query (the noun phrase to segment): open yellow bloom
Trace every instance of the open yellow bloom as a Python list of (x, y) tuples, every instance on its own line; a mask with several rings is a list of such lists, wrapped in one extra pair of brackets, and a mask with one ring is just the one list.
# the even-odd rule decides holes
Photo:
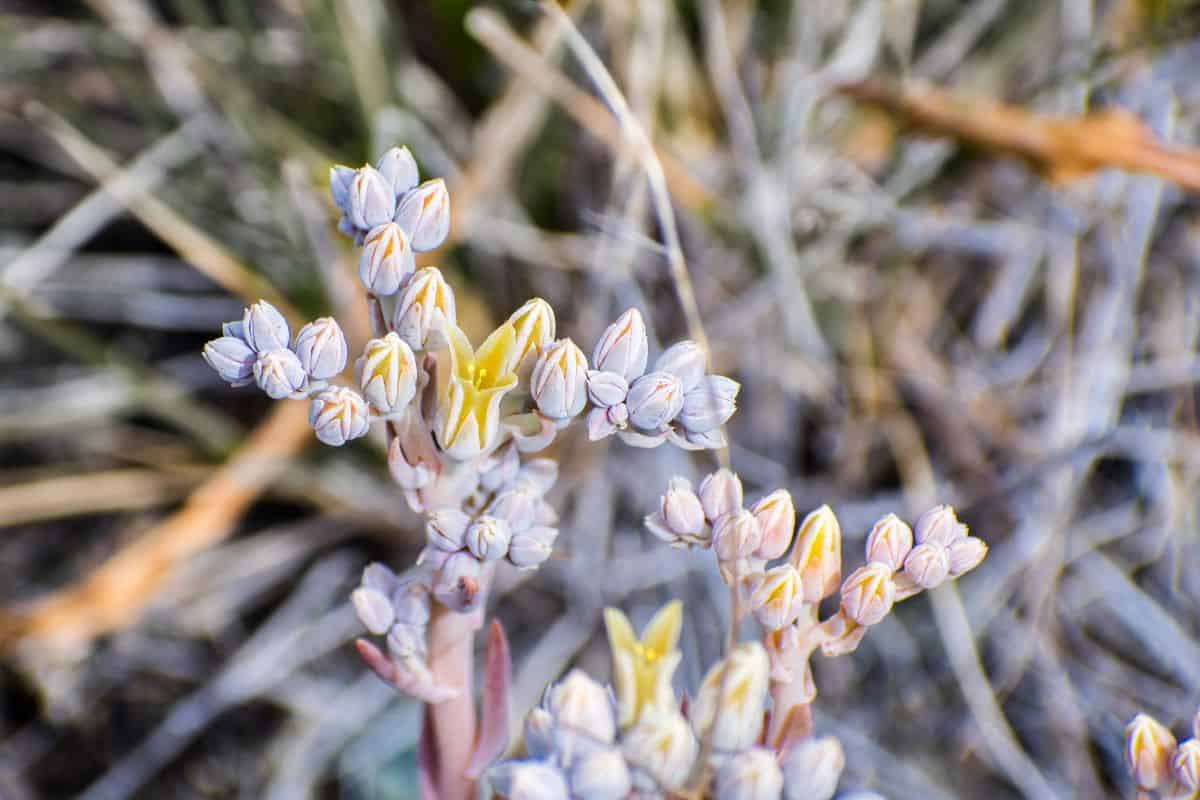
[(490, 334), (478, 350), (473, 350), (465, 334), (455, 325), (447, 325), (450, 359), (450, 370), (442, 390), (439, 406), (438, 439), (443, 449), (453, 458), (464, 459), (478, 455), (494, 443), (500, 427), (500, 403), (504, 396), (517, 385), (518, 378), (511, 366), (517, 333), (511, 324), (505, 323)]
[(613, 659), (613, 669), (620, 725), (624, 729), (635, 723), (644, 708), (651, 707), (675, 709), (675, 699), (671, 684), (672, 677), (682, 655), (676, 650), (682, 623), (682, 604), (678, 601), (673, 601), (659, 610), (645, 628), (640, 639), (636, 636), (628, 619), (623, 612), (615, 608), (605, 608), (604, 618)]

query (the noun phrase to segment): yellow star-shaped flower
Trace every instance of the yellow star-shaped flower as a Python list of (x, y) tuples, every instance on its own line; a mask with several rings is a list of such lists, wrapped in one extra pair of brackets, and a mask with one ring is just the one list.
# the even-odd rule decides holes
[(467, 459), (485, 451), (495, 440), (500, 428), (500, 400), (517, 385), (518, 377), (512, 367), (517, 333), (511, 324), (505, 323), (491, 333), (478, 350), (473, 350), (465, 334), (455, 325), (448, 325), (450, 369), (440, 397), (438, 439), (443, 449), (454, 458)]
[(605, 608), (604, 618), (613, 659), (613, 670), (620, 726), (625, 729), (636, 722), (644, 708), (650, 707), (674, 709), (676, 703), (671, 684), (672, 676), (682, 657), (677, 648), (682, 622), (682, 604), (678, 601), (673, 601), (658, 611), (645, 628), (640, 639), (636, 635), (626, 615), (616, 608)]

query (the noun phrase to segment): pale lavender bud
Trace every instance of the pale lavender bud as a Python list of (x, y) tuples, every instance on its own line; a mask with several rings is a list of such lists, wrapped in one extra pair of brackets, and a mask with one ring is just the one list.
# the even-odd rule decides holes
[(894, 603), (895, 593), (895, 585), (892, 579), (892, 570), (886, 565), (878, 563), (870, 563), (859, 568), (848, 576), (841, 588), (841, 607), (845, 614), (859, 624), (868, 627), (877, 624), (889, 613)]
[(526, 717), (523, 727), (525, 749), (531, 758), (542, 759), (549, 757), (553, 751), (554, 718), (545, 708), (535, 707)]
[(471, 523), (471, 519), (459, 509), (451, 507), (446, 507), (435, 511), (429, 515), (426, 524), (427, 541), (432, 546), (448, 552), (454, 552), (461, 549), (465, 546), (465, 537), (467, 529)]
[(914, 547), (904, 560), (904, 573), (918, 585), (925, 589), (932, 589), (944, 582), (949, 574), (950, 563), (946, 548), (928, 541)]
[(918, 520), (914, 528), (914, 537), (917, 544), (928, 542), (944, 547), (948, 547), (967, 535), (966, 527), (959, 522), (952, 507), (945, 505), (939, 505), (924, 513)]
[(741, 509), (723, 516), (714, 524), (713, 535), (713, 545), (719, 561), (733, 561), (750, 558), (761, 545), (762, 532), (758, 522), (751, 512)]
[(949, 559), (949, 571), (951, 576), (956, 578), (972, 570), (980, 564), (986, 556), (988, 551), (988, 545), (977, 537), (969, 536), (956, 541), (947, 548)]
[(648, 341), (644, 321), (638, 309), (631, 308), (622, 314), (613, 324), (608, 327), (597, 344), (594, 352), (592, 361), (596, 369), (615, 373), (624, 378), (627, 382), (631, 382), (644, 373), (648, 357)]
[(715, 522), (724, 515), (742, 509), (743, 491), (740, 478), (729, 469), (723, 468), (706, 477), (700, 484), (699, 494), (706, 516), (710, 522)]
[(792, 624), (799, 616), (805, 605), (800, 574), (790, 563), (784, 563), (765, 572), (755, 579), (750, 598), (750, 607), (756, 618), (763, 627), (770, 631), (778, 630)]
[(284, 316), (273, 306), (265, 300), (260, 300), (244, 310), (242, 325), (243, 338), (256, 352), (261, 353), (288, 348), (290, 340), (290, 329)]
[(392, 626), (395, 620), (395, 612), (390, 599), (386, 594), (375, 589), (366, 587), (360, 587), (351, 593), (352, 604), (359, 619), (367, 630), (372, 634), (381, 635), (387, 632)]
[(363, 355), (356, 363), (363, 395), (381, 414), (391, 414), (404, 410), (415, 396), (417, 380), (417, 368), (414, 354), (410, 348), (394, 331), (379, 339), (371, 339), (365, 347)]
[(341, 165), (336, 165), (330, 168), (330, 193), (335, 204), (344, 214), (348, 214), (350, 189), (356, 173), (355, 169)]
[(553, 686), (546, 695), (544, 706), (553, 716), (557, 724), (589, 736), (599, 742), (610, 744), (615, 740), (616, 724), (614, 701), (611, 693), (581, 670), (577, 668), (571, 670), (565, 678)]
[(535, 362), (531, 376), (531, 392), (539, 410), (545, 415), (553, 419), (569, 419), (582, 411), (587, 401), (587, 360), (579, 347), (569, 339), (560, 339), (542, 351)]
[(450, 222), (450, 203), (448, 191), (443, 180), (439, 178), (424, 182), (404, 195), (395, 210), (394, 220), (406, 231), (415, 252), (425, 252), (439, 247), (447, 238)]
[(694, 492), (690, 483), (685, 479), (676, 476), (669, 482), (668, 491), (661, 497), (659, 511), (647, 518), (646, 523), (653, 533), (669, 542), (680, 540), (690, 543), (699, 543), (704, 541), (705, 518), (699, 497)]
[(552, 552), (554, 542), (558, 535), (558, 529), (549, 526), (537, 525), (514, 535), (508, 549), (508, 560), (516, 566), (527, 569), (535, 567), (547, 560)]
[(658, 431), (678, 415), (684, 403), (684, 399), (680, 379), (671, 373), (661, 372), (651, 372), (636, 379), (631, 385), (626, 402), (630, 420), (636, 427), (651, 431)]
[(245, 343), (245, 330), (243, 320), (236, 320), (222, 323), (222, 335), (240, 339)]
[[(511, 325), (515, 333), (514, 341), (510, 349), (506, 368), (515, 371), (525, 360), (527, 356), (536, 353), (553, 342), (556, 330), (556, 321), (552, 307), (542, 298), (536, 297), (527, 301), (508, 318), (507, 323)], [(584, 371), (586, 372), (586, 360), (580, 353)]]
[(668, 372), (679, 377), (685, 393), (689, 392), (699, 384), (705, 373), (706, 353), (698, 343), (686, 339), (671, 346), (659, 356), (654, 365), (654, 371)]
[(362, 586), (376, 590), (390, 596), (396, 589), (399, 584), (397, 575), (384, 565), (374, 561), (364, 569), (361, 581)]
[(717, 772), (715, 797), (725, 800), (779, 800), (783, 789), (783, 773), (773, 752), (763, 748), (752, 748), (738, 752), (724, 761)]
[(829, 800), (833, 797), (845, 763), (844, 752), (838, 740), (832, 737), (802, 739), (788, 751), (783, 762), (785, 800)]
[(453, 610), (460, 611), (472, 610), (480, 595), (481, 562), (472, 554), (463, 550), (450, 555), (442, 566), (434, 585), (434, 596), (439, 602)]
[(533, 524), (536, 505), (539, 498), (537, 487), (526, 482), (515, 483), (512, 487), (499, 493), (486, 509), (488, 514), (505, 521), (513, 532), (523, 531)]
[(482, 515), (467, 528), (465, 542), (470, 552), (481, 561), (486, 562), (496, 561), (504, 557), (507, 553), (512, 536), (509, 524), (503, 519), (489, 515)]
[(432, 335), (445, 339), (444, 328), (456, 324), (456, 310), (454, 294), (441, 272), (436, 267), (427, 267), (415, 272), (399, 297), (394, 316), (394, 329), (414, 351), (427, 349)]
[(330, 446), (341, 446), (347, 441), (365, 436), (369, 428), (368, 413), (366, 403), (360, 395), (351, 389), (342, 387), (332, 387), (324, 390), (313, 399), (310, 405), (309, 421), (320, 441)]
[(389, 653), (396, 659), (401, 660), (413, 658), (424, 659), (426, 647), (426, 637), (425, 627), (407, 624), (395, 624), (390, 628), (386, 641)]
[(598, 441), (610, 436), (618, 430), (617, 425), (613, 423), (608, 413), (610, 409), (600, 408), (594, 408), (586, 415), (586, 422), (587, 434), (590, 441)]
[(253, 372), (256, 383), (272, 399), (281, 399), (289, 397), (301, 390), (308, 378), (296, 354), (289, 350), (281, 349), (267, 352), (260, 352), (253, 366)]
[(656, 782), (661, 789), (669, 791), (681, 787), (689, 777), (699, 749), (698, 743), (687, 721), (674, 709), (649, 705), (642, 710), (633, 726), (622, 739), (622, 750), (628, 764), (642, 771)]
[(901, 569), (905, 558), (913, 548), (913, 536), (911, 528), (894, 514), (888, 514), (876, 523), (867, 537), (865, 548), (867, 561), (885, 564), (895, 571)]
[(764, 560), (770, 560), (782, 556), (787, 550), (792, 540), (796, 525), (796, 512), (792, 498), (788, 490), (778, 489), (757, 502), (749, 509), (758, 522), (762, 532), (762, 542), (753, 557)]
[(415, 626), (422, 629), (429, 621), (431, 613), (431, 601), (428, 589), (419, 579), (407, 579), (393, 592), (391, 601), (397, 623)]
[(341, 373), (345, 367), (347, 359), (347, 344), (344, 334), (335, 320), (331, 317), (324, 317), (309, 323), (302, 328), (297, 335), (295, 343), (295, 351), (303, 367), (310, 377), (316, 380), (328, 380)]
[(736, 398), (740, 389), (740, 384), (726, 377), (717, 375), (710, 375), (704, 377), (694, 388), (687, 392), (678, 417), (678, 422), (690, 431), (701, 433), (707, 432), (719, 427), (729, 420), (736, 409)]
[(349, 187), (347, 202), (347, 216), (352, 225), (361, 230), (368, 230), (391, 220), (395, 205), (395, 198), (389, 182), (377, 170), (370, 166), (365, 166), (356, 171)]
[(202, 354), (204, 359), (218, 374), (225, 381), (234, 385), (243, 385), (252, 380), (256, 354), (242, 339), (227, 335), (210, 341), (205, 345)]
[(548, 763), (533, 761), (511, 761), (500, 764), (488, 772), (492, 790), (508, 800), (568, 800), (569, 794), (566, 778), (558, 768)]
[(360, 280), (368, 290), (379, 296), (389, 296), (396, 293), (415, 268), (413, 251), (405, 231), (395, 223), (387, 222), (371, 229), (367, 234), (360, 252), (358, 267)]
[(1200, 791), (1200, 741), (1193, 738), (1180, 743), (1172, 760), (1172, 768), (1176, 778), (1183, 787), (1192, 792)]
[(592, 403), (601, 408), (607, 408), (624, 402), (629, 390), (629, 384), (624, 377), (616, 373), (598, 370), (589, 370), (587, 374), (587, 386), (588, 396)]
[(568, 777), (572, 796), (589, 800), (622, 800), (628, 796), (632, 789), (632, 782), (628, 767), (620, 751), (612, 748), (604, 748), (578, 759), (571, 765)]
[(407, 147), (392, 147), (380, 157), (376, 167), (391, 188), (396, 199), (417, 186), (419, 175), (417, 165), (411, 153)]
[(1168, 729), (1148, 714), (1138, 714), (1126, 727), (1125, 759), (1128, 770), (1138, 787), (1144, 790), (1154, 790), (1168, 785), (1172, 778), (1171, 762), (1176, 750), (1176, 739)]

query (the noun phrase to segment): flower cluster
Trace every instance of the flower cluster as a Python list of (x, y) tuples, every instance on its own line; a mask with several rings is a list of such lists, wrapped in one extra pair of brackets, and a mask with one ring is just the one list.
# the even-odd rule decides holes
[(1138, 713), (1125, 728), (1125, 757), (1127, 769), (1140, 791), (1148, 797), (1177, 798), (1195, 798), (1200, 791), (1200, 710), (1192, 719), (1192, 736), (1179, 743), (1170, 730), (1148, 714)]
[(834, 793), (844, 761), (840, 744), (833, 738), (788, 739), (769, 746), (764, 737), (764, 720), (768, 705), (769, 666), (766, 651), (755, 642), (740, 645), (706, 674), (694, 702), (686, 708), (672, 690), (671, 678), (679, 661), (680, 605), (677, 601), (661, 609), (638, 638), (621, 611), (607, 608), (605, 616), (613, 658), (615, 693), (576, 669), (546, 691), (542, 703), (529, 714), (524, 725), (525, 757), (499, 764), (489, 772), (494, 791), (511, 800), (610, 800), (633, 797), (654, 798), (691, 788), (706, 789), (719, 800), (828, 800)]

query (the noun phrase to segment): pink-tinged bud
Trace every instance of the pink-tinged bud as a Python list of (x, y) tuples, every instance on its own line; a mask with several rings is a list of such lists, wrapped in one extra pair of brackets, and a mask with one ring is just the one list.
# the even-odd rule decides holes
[(1200, 741), (1193, 738), (1180, 743), (1172, 759), (1172, 768), (1178, 782), (1189, 791), (1194, 792), (1200, 790)]
[(917, 544), (928, 542), (946, 547), (965, 537), (967, 533), (966, 526), (959, 522), (953, 508), (947, 505), (939, 505), (928, 511), (919, 518), (914, 529), (914, 537)]
[(422, 445), (421, 437), (425, 435), (423, 431), (413, 431), (411, 427), (405, 426), (389, 445), (388, 456), (389, 471), (393, 479), (403, 490), (418, 490), (428, 485), (436, 473), (437, 467), (437, 456), (431, 444)]
[(734, 754), (722, 763), (717, 771), (715, 796), (724, 800), (779, 800), (783, 790), (784, 778), (774, 752), (763, 748), (751, 748)]
[(499, 560), (507, 554), (512, 535), (508, 522), (495, 516), (482, 515), (468, 527), (465, 538), (466, 545), (471, 553), (483, 563)]
[(521, 532), (513, 535), (507, 554), (508, 560), (517, 567), (524, 569), (535, 568), (548, 559), (552, 553), (554, 543), (559, 533), (557, 528), (541, 525), (536, 525)]
[(320, 441), (331, 446), (341, 446), (347, 441), (365, 436), (369, 429), (368, 413), (366, 403), (360, 395), (351, 389), (342, 387), (332, 387), (324, 390), (311, 401), (309, 413), (309, 421)]
[[(540, 349), (549, 345), (554, 341), (556, 330), (556, 322), (552, 307), (543, 298), (537, 297), (529, 300), (510, 316), (507, 322), (512, 325), (515, 332), (514, 343), (510, 351), (509, 369), (516, 370), (530, 353), (536, 355)], [(586, 377), (586, 358), (580, 352), (580, 359), (583, 363), (584, 376)]]
[(246, 343), (258, 353), (262, 353), (288, 348), (290, 341), (290, 331), (287, 321), (277, 309), (265, 300), (260, 300), (245, 309), (242, 322), (242, 333)]
[(948, 554), (945, 548), (929, 541), (915, 546), (905, 559), (904, 564), (904, 572), (918, 585), (925, 589), (933, 589), (945, 581), (949, 575), (950, 563)]
[(256, 383), (272, 399), (282, 399), (287, 398), (300, 391), (308, 380), (298, 357), (290, 350), (283, 349), (260, 353), (254, 363), (253, 372)]
[(718, 751), (736, 751), (752, 746), (758, 739), (763, 726), (764, 710), (769, 688), (770, 664), (766, 651), (757, 641), (736, 645), (729, 657), (715, 664), (705, 676), (689, 713), (693, 728), (699, 737), (709, 736), (712, 746)]
[(628, 796), (632, 789), (632, 782), (628, 767), (620, 751), (612, 748), (606, 748), (574, 760), (569, 771), (569, 780), (571, 796), (591, 800), (622, 800)]
[(866, 540), (866, 561), (885, 564), (894, 571), (901, 569), (905, 558), (913, 547), (913, 536), (911, 528), (894, 514), (888, 514), (875, 524)]
[(1172, 779), (1171, 763), (1176, 749), (1176, 740), (1169, 730), (1155, 719), (1146, 714), (1137, 714), (1125, 729), (1126, 739), (1125, 757), (1128, 770), (1138, 787), (1145, 790), (1154, 790), (1166, 786)]
[(450, 223), (450, 203), (449, 194), (443, 180), (438, 178), (423, 183), (403, 196), (395, 210), (394, 221), (402, 227), (407, 234), (414, 252), (426, 252), (438, 247), (447, 239)]
[(399, 296), (393, 319), (395, 331), (414, 351), (431, 348), (431, 337), (445, 339), (445, 327), (456, 324), (456, 306), (453, 292), (440, 271), (434, 267), (427, 267), (415, 272)]
[(719, 561), (734, 561), (750, 558), (760, 547), (762, 539), (762, 532), (758, 522), (750, 511), (742, 509), (724, 516), (714, 525), (713, 536), (713, 546)]
[(647, 706), (640, 713), (635, 724), (622, 739), (622, 750), (629, 765), (643, 771), (653, 779), (661, 789), (669, 791), (680, 788), (688, 779), (699, 750), (698, 743), (687, 721), (675, 709)]
[(363, 355), (356, 363), (363, 395), (381, 414), (393, 414), (404, 410), (415, 396), (417, 381), (417, 368), (414, 354), (410, 348), (394, 331), (379, 339), (372, 339), (366, 345)]
[(544, 705), (558, 724), (588, 735), (599, 742), (610, 744), (616, 739), (616, 723), (614, 701), (611, 693), (581, 670), (576, 668), (548, 691)]
[(805, 603), (816, 603), (837, 590), (841, 572), (841, 532), (838, 520), (828, 505), (824, 505), (807, 515), (798, 531), (789, 560), (800, 572), (804, 587)]
[(629, 385), (625, 378), (616, 373), (597, 370), (589, 370), (587, 374), (587, 386), (588, 396), (592, 403), (600, 408), (607, 408), (624, 402), (629, 390)]
[(448, 557), (437, 576), (434, 586), (434, 596), (442, 604), (453, 610), (461, 612), (473, 610), (481, 596), (480, 585), (481, 563), (472, 553), (460, 551)]
[(558, 768), (548, 763), (533, 761), (507, 761), (488, 771), (491, 789), (507, 800), (566, 800), (570, 796), (565, 776)]
[(637, 309), (631, 308), (622, 314), (613, 324), (608, 327), (597, 344), (592, 359), (595, 369), (616, 373), (630, 383), (644, 373), (648, 358), (648, 341), (644, 321)]
[(684, 393), (690, 391), (699, 384), (705, 373), (706, 363), (706, 352), (697, 342), (686, 340), (675, 344), (662, 353), (656, 361), (653, 369), (657, 372), (667, 372), (675, 375), (680, 379)]
[(694, 388), (687, 392), (678, 419), (679, 423), (690, 432), (699, 434), (708, 432), (726, 423), (736, 410), (736, 398), (740, 390), (740, 384), (726, 377), (717, 375), (710, 375), (704, 377)]
[(683, 406), (684, 398), (680, 381), (677, 376), (664, 372), (651, 372), (636, 379), (632, 384), (626, 400), (630, 420), (636, 427), (649, 431), (659, 431), (679, 413)]
[(982, 562), (988, 553), (988, 545), (977, 537), (968, 536), (953, 543), (948, 549), (950, 575), (956, 578), (972, 570)]
[(706, 517), (711, 522), (715, 522), (724, 515), (742, 509), (743, 491), (740, 478), (730, 470), (722, 468), (706, 477), (700, 484), (699, 494)]
[(323, 317), (303, 326), (297, 335), (295, 343), (295, 351), (305, 371), (315, 380), (328, 380), (338, 375), (345, 367), (347, 359), (347, 343), (344, 335), (336, 321), (331, 317)]
[(749, 509), (759, 523), (762, 533), (762, 541), (759, 548), (754, 554), (756, 558), (767, 560), (778, 558), (784, 554), (791, 543), (796, 526), (796, 512), (792, 498), (788, 490), (778, 489), (755, 503)]
[(415, 271), (415, 262), (412, 248), (405, 232), (398, 224), (388, 222), (371, 229), (366, 236), (360, 254), (358, 265), (360, 280), (367, 289), (379, 296), (389, 296), (395, 294), (404, 282)]
[(769, 570), (758, 577), (753, 584), (749, 605), (759, 623), (767, 630), (774, 631), (790, 625), (798, 619), (805, 606), (800, 575), (791, 564), (786, 563)]
[(829, 800), (834, 796), (845, 762), (843, 749), (837, 739), (832, 737), (803, 740), (794, 745), (785, 756), (783, 761), (784, 781), (784, 795), (787, 800)]
[(253, 369), (258, 354), (240, 338), (229, 336), (224, 336), (206, 343), (202, 354), (204, 359), (219, 375), (225, 381), (233, 385), (244, 385), (253, 379)]
[(870, 563), (856, 570), (848, 576), (841, 589), (841, 607), (844, 613), (859, 624), (868, 627), (879, 623), (890, 611), (894, 603), (895, 587), (891, 577), (893, 571), (885, 565), (878, 563)]
[(387, 180), (377, 170), (370, 166), (365, 166), (357, 170), (351, 182), (347, 202), (347, 216), (352, 225), (361, 230), (367, 230), (390, 221), (395, 207), (395, 197)]
[(705, 525), (704, 513), (699, 498), (693, 490), (690, 482), (682, 478), (673, 478), (669, 483), (667, 492), (661, 497), (660, 510), (663, 521), (677, 536), (694, 538), (700, 536)]
[(466, 532), (471, 523), (471, 519), (462, 510), (451, 507), (446, 507), (435, 511), (429, 515), (426, 524), (426, 530), (427, 542), (432, 546), (447, 552), (454, 552), (462, 549), (465, 545)]
[(577, 415), (582, 411), (587, 401), (587, 358), (576, 344), (569, 339), (561, 339), (543, 350), (536, 361), (531, 374), (531, 393), (541, 413), (555, 420), (568, 419)]
[(387, 632), (395, 621), (395, 613), (389, 597), (385, 594), (375, 589), (366, 587), (360, 587), (351, 593), (352, 604), (359, 619), (367, 630), (372, 634), (381, 635)]
[(392, 147), (380, 158), (376, 165), (377, 170), (384, 178), (392, 189), (393, 195), (397, 198), (417, 186), (419, 175), (417, 165), (411, 153), (407, 147)]
[[(593, 408), (586, 416), (586, 428), (589, 441), (598, 441), (614, 434), (618, 429), (617, 425), (611, 420), (609, 412), (612, 408)], [(619, 407), (624, 408), (623, 403)]]

